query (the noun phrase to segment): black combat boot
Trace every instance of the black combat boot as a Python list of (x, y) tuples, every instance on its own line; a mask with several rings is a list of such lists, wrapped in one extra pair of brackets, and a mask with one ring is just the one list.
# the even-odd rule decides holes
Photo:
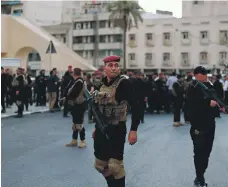
[(107, 182), (108, 186), (109, 187), (115, 187), (114, 184), (114, 179), (113, 175), (111, 175), (106, 177), (105, 178)]
[(200, 183), (197, 177), (196, 177), (194, 181), (194, 185), (198, 186)]

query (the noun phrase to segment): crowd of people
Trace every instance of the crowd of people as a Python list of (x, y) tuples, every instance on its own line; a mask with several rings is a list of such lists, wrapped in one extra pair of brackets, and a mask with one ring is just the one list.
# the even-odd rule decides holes
[[(18, 107), (17, 117), (23, 117), (23, 113), (24, 107), (28, 112), (29, 105), (42, 106), (47, 106), (47, 100), (50, 112), (59, 111), (63, 105), (63, 116), (67, 118), (68, 110), (67, 101), (65, 97), (67, 90), (65, 90), (73, 79), (72, 72), (72, 66), (69, 66), (63, 77), (59, 77), (56, 68), (53, 68), (49, 76), (45, 76), (45, 70), (41, 70), (39, 74), (34, 81), (31, 80), (31, 76), (25, 72), (24, 68), (18, 68), (16, 74), (12, 74), (11, 70), (2, 68), (1, 71), (1, 86), (2, 90), (1, 101), (2, 109), (1, 113), (6, 113), (6, 108), (10, 108), (15, 102)], [(127, 76), (131, 81), (135, 88), (136, 95), (142, 109), (141, 112), (141, 123), (144, 123), (144, 112), (160, 114), (161, 110), (167, 113), (174, 112), (174, 126), (180, 126), (184, 123), (181, 122), (180, 115), (182, 110), (184, 113), (184, 122), (189, 123), (188, 115), (185, 109), (187, 108), (186, 98), (186, 94), (188, 87), (194, 78), (193, 74), (190, 72), (185, 75), (178, 75), (174, 72), (169, 75), (162, 73), (149, 75), (145, 75), (139, 72), (128, 71), (121, 74)], [(222, 77), (220, 74), (207, 77), (213, 84), (218, 97), (226, 103), (228, 103), (228, 75)], [(102, 80), (105, 75), (101, 69), (92, 74), (88, 73), (83, 73), (83, 79), (86, 81), (88, 89), (92, 92), (99, 89), (102, 84)], [(91, 111), (88, 107), (88, 113), (89, 123), (93, 123), (94, 119)], [(220, 117), (219, 109), (216, 117)]]
[[(7, 69), (2, 68), (1, 81), (2, 94), (1, 95), (2, 113), (6, 113), (6, 108), (16, 103), (18, 110), (14, 112), (18, 113), (17, 118), (23, 117), (24, 105), (27, 111), (30, 104), (36, 103), (36, 106), (46, 106), (47, 100), (50, 112), (59, 111), (63, 105), (63, 117), (67, 117), (69, 112), (71, 112), (72, 118), (72, 140), (64, 146), (78, 146), (80, 149), (86, 147), (84, 122), (85, 109), (88, 109), (88, 119), (89, 123), (95, 123), (95, 128), (93, 132), (95, 161), (94, 164), (95, 169), (103, 175), (109, 187), (125, 187), (125, 171), (123, 161), (125, 139), (127, 132), (126, 122), (128, 113), (131, 113), (131, 121), (130, 130), (128, 136), (128, 141), (130, 145), (134, 145), (137, 141), (137, 130), (140, 123), (144, 123), (144, 116), (145, 112), (159, 114), (164, 111), (166, 113), (174, 113), (173, 126), (178, 127), (182, 125), (181, 118), (181, 111), (184, 111), (184, 121), (191, 124), (190, 132), (194, 148), (194, 161), (196, 173), (194, 184), (201, 187), (207, 187), (204, 176), (213, 144), (215, 131), (215, 117), (220, 117), (220, 108), (218, 100), (212, 97), (206, 97), (201, 88), (196, 87), (198, 81), (215, 93), (218, 99), (227, 104), (228, 102), (228, 76), (217, 75), (209, 77), (208, 72), (204, 67), (200, 66), (196, 67), (192, 73), (190, 72), (184, 76), (173, 73), (169, 76), (162, 73), (146, 76), (139, 72), (133, 72), (129, 71), (121, 74), (119, 66), (120, 56), (109, 56), (104, 59), (104, 70), (99, 70), (91, 74), (83, 72), (78, 68), (73, 68), (69, 66), (63, 77), (59, 78), (57, 68), (53, 68), (49, 76), (45, 76), (45, 70), (41, 70), (39, 75), (32, 81), (30, 76), (22, 68), (18, 68), (15, 75), (11, 75)], [(85, 93), (86, 89), (91, 95), (94, 105), (87, 105)], [(105, 124), (98, 123), (98, 117), (93, 106), (96, 106)], [(80, 136), (80, 143), (78, 143), (78, 136)], [(101, 128), (101, 124), (106, 126)]]

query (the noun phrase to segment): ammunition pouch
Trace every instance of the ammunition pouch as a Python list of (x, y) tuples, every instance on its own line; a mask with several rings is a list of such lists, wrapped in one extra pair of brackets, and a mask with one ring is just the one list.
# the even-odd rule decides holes
[(75, 101), (75, 104), (83, 104), (85, 101), (85, 97), (82, 95), (81, 95), (77, 97)]
[(123, 102), (119, 105), (113, 106), (114, 105), (110, 105), (102, 106), (104, 105), (99, 105), (99, 109), (102, 114), (103, 114), (105, 122), (110, 125), (118, 125), (120, 121), (126, 121), (127, 117), (127, 102)]

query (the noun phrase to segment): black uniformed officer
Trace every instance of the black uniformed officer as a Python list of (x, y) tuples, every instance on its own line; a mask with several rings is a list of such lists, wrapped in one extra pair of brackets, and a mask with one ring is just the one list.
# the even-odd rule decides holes
[(15, 101), (18, 108), (18, 115), (14, 117), (19, 118), (23, 117), (24, 105), (25, 95), (27, 94), (25, 94), (27, 82), (26, 77), (22, 74), (23, 70), (22, 68), (18, 68), (16, 77), (14, 79), (12, 83), (13, 87), (14, 87), (15, 95)]
[[(196, 174), (196, 178), (194, 182), (196, 186), (197, 185), (201, 187), (206, 187), (207, 185), (205, 181), (204, 174), (208, 166), (209, 157), (212, 149), (215, 131), (215, 107), (217, 106), (217, 102), (207, 97), (203, 94), (202, 89), (198, 86), (192, 86), (196, 84), (193, 80), (193, 84), (189, 87), (187, 95), (187, 102), (189, 103), (190, 111), (190, 119), (191, 127), (190, 132), (193, 143), (194, 149), (194, 161)], [(197, 66), (194, 71), (195, 79), (201, 82), (209, 88), (213, 86), (207, 81), (207, 70), (201, 66)]]
[[(84, 88), (84, 82), (82, 78), (81, 77), (82, 73), (81, 69), (77, 68), (75, 68), (73, 72), (74, 83), (70, 89), (69, 90), (67, 95), (68, 99), (68, 104), (72, 106), (71, 112), (73, 121), (72, 130), (73, 130), (72, 141), (69, 143), (65, 145), (68, 146), (77, 146), (77, 144), (79, 148), (82, 148), (86, 146), (85, 137), (85, 129), (83, 125), (85, 109), (85, 105)], [(81, 141), (79, 145), (78, 144), (77, 140), (78, 138), (78, 134), (80, 135), (80, 139)]]
[(173, 126), (178, 127), (182, 125), (181, 120), (181, 110), (183, 106), (184, 96), (184, 88), (183, 81), (184, 81), (182, 76), (180, 75), (178, 75), (177, 78), (178, 80), (173, 84), (172, 89), (173, 98), (174, 116), (174, 121)]
[(106, 76), (103, 80), (103, 84), (100, 89), (95, 101), (97, 103), (100, 110), (103, 114), (106, 121), (108, 125), (107, 132), (109, 139), (101, 132), (99, 128), (96, 128), (93, 134), (94, 140), (94, 148), (95, 162), (94, 166), (105, 178), (109, 187), (125, 187), (125, 171), (123, 161), (124, 147), (127, 130), (126, 126), (127, 112), (127, 103), (129, 103), (131, 107), (132, 111), (132, 119), (131, 128), (128, 136), (128, 140), (131, 145), (135, 144), (137, 141), (137, 128), (139, 124), (139, 118), (137, 110), (137, 100), (135, 99), (132, 85), (130, 81), (124, 77), (120, 77), (120, 70), (119, 66), (120, 56), (109, 56), (104, 59), (105, 64), (104, 69)]

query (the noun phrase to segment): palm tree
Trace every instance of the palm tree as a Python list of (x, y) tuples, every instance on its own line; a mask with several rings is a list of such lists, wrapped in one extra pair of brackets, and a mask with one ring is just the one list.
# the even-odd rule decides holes
[(107, 5), (107, 10), (111, 13), (109, 17), (109, 20), (113, 23), (114, 27), (119, 27), (123, 29), (124, 33), (123, 43), (124, 61), (123, 65), (124, 65), (123, 69), (126, 70), (126, 37), (127, 31), (131, 29), (133, 25), (137, 28), (138, 28), (138, 21), (143, 22), (143, 18), (142, 18), (141, 14), (143, 11), (143, 9), (139, 6), (138, 2), (134, 1), (115, 1), (108, 4)]

